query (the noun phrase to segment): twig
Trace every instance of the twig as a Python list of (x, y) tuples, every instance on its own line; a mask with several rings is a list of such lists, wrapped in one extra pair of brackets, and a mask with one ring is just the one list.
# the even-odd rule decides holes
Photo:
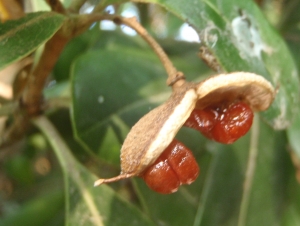
[(184, 78), (184, 76), (182, 72), (178, 72), (169, 58), (160, 45), (156, 42), (154, 38), (150, 36), (144, 27), (140, 25), (136, 18), (134, 17), (130, 18), (116, 17), (112, 20), (117, 24), (123, 24), (130, 27), (136, 31), (152, 48), (159, 58), (165, 68), (166, 71), (168, 75), (167, 83), (169, 86), (173, 86), (179, 80)]
[(46, 0), (46, 2), (50, 7), (52, 11), (57, 12), (63, 14), (67, 13), (66, 12), (66, 10), (63, 5), (59, 0)]
[(30, 74), (26, 89), (25, 90), (22, 97), (23, 104), (29, 115), (35, 115), (39, 114), (41, 110), (42, 96), (42, 92), (47, 79), (54, 66), (64, 47), (71, 37), (67, 37), (58, 32), (46, 43), (45, 47), (39, 62), (33, 70), (32, 74)]
[(184, 81), (185, 77), (183, 73), (178, 71), (177, 70), (172, 63), (167, 55), (162, 48), (156, 41), (152, 36), (150, 36), (146, 29), (141, 25), (140, 24), (135, 17), (127, 18), (122, 17), (117, 15), (110, 15), (94, 14), (90, 14), (91, 20), (108, 20), (112, 21), (118, 25), (125, 25), (135, 30), (149, 45), (154, 51), (157, 55), (165, 68), (166, 71), (168, 75), (167, 84), (172, 87), (181, 86)]
[(251, 133), (250, 147), (248, 160), (245, 178), (243, 190), (243, 194), (241, 203), (239, 216), (238, 221), (238, 226), (244, 226), (246, 225), (247, 213), (249, 205), (250, 198), (253, 181), (255, 171), (256, 167), (258, 150), (259, 130), (259, 119), (257, 115), (255, 115)]

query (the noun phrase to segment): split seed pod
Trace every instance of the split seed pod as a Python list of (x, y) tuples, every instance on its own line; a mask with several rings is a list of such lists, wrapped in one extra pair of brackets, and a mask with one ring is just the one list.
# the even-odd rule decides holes
[(165, 103), (154, 109), (140, 119), (132, 128), (125, 140), (121, 149), (121, 171), (120, 175), (109, 179), (100, 179), (95, 182), (95, 186), (105, 183), (109, 183), (126, 178), (141, 175), (143, 171), (155, 161), (172, 141), (179, 130), (183, 125), (195, 108), (202, 109), (206, 107), (227, 101), (232, 101), (239, 100), (248, 104), (253, 111), (262, 111), (267, 109), (271, 104), (275, 96), (275, 91), (271, 83), (261, 76), (252, 73), (244, 72), (235, 72), (233, 73), (216, 75), (205, 80), (199, 83), (192, 83), (184, 82), (180, 87), (175, 87), (171, 96)]

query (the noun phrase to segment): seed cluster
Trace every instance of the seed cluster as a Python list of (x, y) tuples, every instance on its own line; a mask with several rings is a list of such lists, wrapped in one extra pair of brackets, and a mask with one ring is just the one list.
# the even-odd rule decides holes
[(218, 106), (208, 107), (202, 110), (198, 109), (193, 110), (190, 116), (184, 125), (191, 128), (195, 129), (199, 131), (208, 138), (224, 144), (230, 144), (234, 142), (238, 139), (246, 134), (250, 128), (252, 124), (253, 120), (253, 113), (250, 107), (246, 103), (240, 102), (235, 103), (224, 103)]
[[(253, 117), (253, 113), (250, 107), (246, 103), (240, 102), (234, 103), (223, 103), (217, 106), (213, 106), (202, 109), (195, 109), (187, 120), (184, 125), (199, 131), (208, 138), (224, 144), (229, 144), (234, 142), (238, 139), (246, 134), (252, 125)], [(180, 185), (193, 183), (199, 174), (200, 169), (191, 151), (180, 142), (174, 139), (155, 162), (145, 170), (141, 176), (149, 187), (153, 190), (159, 193), (166, 194), (172, 193), (177, 191)]]
[(172, 85), (173, 90), (171, 95), (168, 100), (142, 117), (131, 129), (123, 143), (121, 150), (121, 173), (117, 176), (105, 179), (100, 178), (93, 184), (97, 186), (104, 183), (109, 183), (136, 176), (142, 177), (150, 188), (160, 193), (166, 194), (171, 193), (176, 191), (180, 185), (189, 184), (193, 182), (199, 174), (199, 167), (191, 151), (178, 141), (173, 139), (182, 126), (186, 126), (201, 132), (206, 138), (225, 144), (231, 144), (248, 132), (252, 124), (254, 113), (267, 110), (272, 103), (276, 95), (276, 91), (271, 83), (261, 76), (248, 72), (233, 72), (215, 75), (197, 83), (187, 82), (182, 79), (177, 81)]

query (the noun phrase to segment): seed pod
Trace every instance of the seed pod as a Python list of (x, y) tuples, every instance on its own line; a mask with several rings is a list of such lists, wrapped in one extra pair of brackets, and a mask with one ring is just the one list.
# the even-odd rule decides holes
[(197, 100), (197, 97), (194, 84), (189, 84), (187, 83), (182, 86), (177, 88), (176, 90), (166, 102), (160, 106), (154, 109), (144, 116), (132, 127), (125, 140), (121, 149), (121, 173), (119, 176), (109, 179), (101, 179), (95, 182), (95, 186), (104, 183), (108, 183), (125, 178), (139, 175), (150, 165), (154, 162), (171, 142), (179, 130), (187, 119), (194, 108)]
[(121, 174), (116, 177), (108, 179), (100, 179), (95, 182), (95, 186), (105, 183), (112, 182), (129, 177), (141, 175), (144, 170), (156, 160), (173, 139), (178, 131), (182, 126), (195, 108), (200, 109), (226, 101), (229, 102), (239, 100), (248, 104), (253, 111), (259, 111), (266, 110), (271, 104), (275, 96), (275, 91), (273, 87), (267, 80), (260, 76), (252, 73), (244, 72), (236, 72), (228, 74), (222, 74), (211, 77), (197, 84), (187, 82), (178, 87), (174, 88), (171, 97), (165, 103), (151, 111), (139, 120), (132, 128), (128, 134), (121, 149)]

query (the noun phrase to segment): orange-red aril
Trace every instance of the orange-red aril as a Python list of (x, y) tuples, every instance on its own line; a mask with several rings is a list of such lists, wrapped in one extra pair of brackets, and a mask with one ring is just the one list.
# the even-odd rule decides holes
[(208, 107), (204, 109), (195, 109), (191, 114), (187, 120), (184, 125), (197, 130), (207, 137), (221, 143), (228, 144), (235, 142), (238, 139), (246, 134), (249, 130), (252, 124), (254, 115), (250, 107), (246, 103), (240, 102), (234, 103), (224, 103), (217, 107)]
[(181, 184), (190, 184), (195, 181), (199, 174), (199, 167), (191, 151), (187, 148), (180, 142), (173, 140), (172, 142), (162, 155), (167, 155), (167, 160), (169, 164), (176, 173), (177, 176)]
[(147, 169), (143, 175), (143, 178), (148, 186), (149, 187), (153, 190), (159, 193), (166, 194), (172, 193), (177, 191), (179, 186), (180, 186), (180, 182), (174, 171), (170, 166), (167, 161), (168, 160), (160, 160), (160, 161), (151, 166)]
[(201, 131), (202, 134), (211, 139), (212, 139), (211, 135), (211, 131), (213, 128), (216, 122), (218, 115), (217, 111), (212, 110), (214, 109), (209, 108), (208, 109), (202, 110), (198, 109), (194, 109), (188, 119), (185, 123), (184, 125), (191, 128)]
[(242, 102), (240, 102), (230, 106), (224, 114), (224, 115), (223, 119), (218, 121), (214, 127), (212, 131), (212, 136), (215, 141), (222, 143), (229, 144), (234, 142), (238, 139), (243, 136), (248, 132), (251, 127), (253, 121), (253, 117), (254, 115), (252, 111), (248, 105)]
[(171, 143), (154, 163), (154, 164), (147, 168), (142, 175), (142, 177), (145, 181), (148, 186), (153, 190), (159, 193), (166, 194), (176, 192), (181, 184), (190, 184), (196, 179), (199, 174), (199, 167), (191, 151), (178, 141), (174, 139)]

